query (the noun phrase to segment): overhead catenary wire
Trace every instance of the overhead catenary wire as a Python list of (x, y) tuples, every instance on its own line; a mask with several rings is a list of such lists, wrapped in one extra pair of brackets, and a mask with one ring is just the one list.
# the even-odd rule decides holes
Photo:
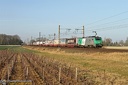
[(72, 29), (72, 30), (75, 29), (79, 29), (83, 27), (84, 26), (80, 26), (78, 27), (61, 27), (61, 30)]
[(83, 26), (78, 26), (80, 27), (60, 27), (61, 32), (60, 33), (60, 34), (73, 32), (77, 29), (82, 29)]
[[(72, 27), (68, 28), (70, 27), (65, 27), (65, 28), (60, 26), (59, 24), (60, 27), (60, 30), (59, 35), (61, 38), (68, 37), (72, 37), (70, 36), (75, 37), (76, 37), (79, 35), (84, 33), (85, 32), (80, 33), (76, 32), (75, 33), (76, 29), (81, 29), (81, 31), (84, 26), (74, 27), (70, 28)], [(61, 30), (62, 29), (64, 30)], [(76, 36), (76, 35), (77, 35), (77, 36)]]
[[(126, 20), (128, 20), (128, 18), (126, 18), (118, 20), (105, 23), (94, 26), (89, 27), (89, 25), (96, 24), (94, 23), (100, 22), (104, 20), (105, 20), (118, 16), (123, 14), (128, 13), (128, 11), (124, 11), (126, 12), (122, 12), (108, 17), (104, 18), (100, 20), (98, 20), (89, 24), (86, 25), (85, 28), (86, 26), (86, 31), (98, 31), (109, 30), (117, 29), (124, 28), (128, 27), (128, 25), (124, 24), (125, 25), (118, 25), (105, 27), (103, 26), (102, 28), (102, 25), (108, 24), (112, 23), (110, 24), (114, 23)], [(75, 29), (81, 29), (82, 27), (83, 26), (75, 27), (71, 27), (67, 26), (67, 27), (61, 25), (61, 30), (60, 34), (61, 36), (64, 35), (62, 36), (76, 35), (83, 34), (75, 31), (73, 30)], [(95, 27), (99, 27), (96, 29), (94, 28), (95, 29), (90, 29), (88, 30), (88, 28), (92, 28)]]
[(94, 24), (98, 22), (99, 22), (112, 18), (123, 14), (128, 13), (128, 11), (124, 11), (124, 12), (119, 13), (105, 18), (98, 20), (94, 22), (92, 22), (86, 25), (86, 26)]
[[(95, 30), (95, 31), (113, 30), (113, 29), (120, 29), (123, 28), (124, 29), (124, 28), (128, 28), (128, 25), (127, 22), (122, 22), (127, 24), (121, 24), (117, 22), (121, 22), (122, 21), (128, 20), (128, 18), (124, 18), (119, 20), (111, 21), (111, 22), (102, 23), (103, 24), (95, 25), (95, 23), (97, 23), (123, 14), (128, 13), (128, 11), (123, 12), (104, 18), (100, 20), (97, 20), (98, 21), (93, 22), (86, 25), (86, 28), (87, 28), (86, 31), (88, 31), (88, 32), (91, 31), (91, 32)], [(94, 25), (93, 24), (94, 24)], [(119, 24), (120, 24), (120, 25)], [(93, 25), (93, 26), (92, 26)], [(114, 26), (113, 26), (114, 25)], [(107, 26), (107, 27), (106, 27)]]
[[(85, 26), (87, 29), (90, 28), (96, 27), (100, 27), (100, 29), (101, 30), (108, 30), (108, 27), (101, 27), (99, 26), (107, 24), (112, 23), (110, 24), (118, 22), (125, 20), (128, 20), (128, 18), (126, 18), (114, 21), (101, 24), (89, 27), (88, 26), (102, 21), (115, 17), (123, 14), (128, 13), (128, 11), (125, 11), (111, 16), (110, 16), (96, 21), (88, 24)], [(60, 28), (63, 30), (68, 29), (78, 29), (82, 27), (81, 25), (80, 27), (72, 28), (62, 28), (64, 27)], [(99, 29), (93, 29), (89, 30), (85, 30), (87, 31), (90, 31), (99, 30)], [(110, 28), (113, 26), (109, 27), (109, 29), (112, 29)], [(86, 27), (86, 26), (87, 26), (88, 27)], [(115, 25), (115, 27), (116, 27), (116, 26)], [(118, 28), (119, 30), (119, 27)], [(115, 28), (114, 27), (114, 29), (115, 29)]]
[(122, 25), (118, 25), (106, 27), (99, 28), (99, 29), (87, 30), (85, 31), (95, 31), (93, 30), (100, 31), (108, 30), (119, 29), (124, 28), (128, 28), (128, 24), (120, 24)]
[(104, 25), (108, 24), (106, 25), (111, 24), (112, 24), (123, 21), (128, 20), (128, 18), (123, 18), (125, 19), (122, 19), (114, 21), (101, 24), (92, 26), (88, 27), (90, 26), (86, 27), (90, 29), (91, 28), (98, 27), (102, 27), (100, 26)]

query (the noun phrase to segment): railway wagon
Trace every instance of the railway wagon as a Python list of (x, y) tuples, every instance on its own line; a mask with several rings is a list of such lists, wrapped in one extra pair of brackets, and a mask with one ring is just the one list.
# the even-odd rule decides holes
[(59, 43), (59, 40), (54, 40), (53, 43), (54, 43), (54, 47), (57, 47)]
[(76, 47), (77, 45), (77, 38), (67, 38), (66, 41), (66, 46), (69, 47)]
[(66, 47), (66, 38), (62, 38), (61, 40), (60, 38), (60, 46), (62, 47)]
[(54, 46), (54, 44), (53, 40), (47, 40), (41, 45), (43, 46), (47, 46), (45, 47), (50, 46), (52, 46), (50, 47)]
[(80, 47), (102, 47), (103, 46), (102, 43), (102, 38), (97, 36), (88, 36), (90, 37), (81, 38), (77, 38), (77, 46)]
[(61, 38), (59, 43), (59, 40), (53, 40), (54, 47), (59, 47), (57, 46), (66, 47), (66, 38), (62, 38), (62, 40)]

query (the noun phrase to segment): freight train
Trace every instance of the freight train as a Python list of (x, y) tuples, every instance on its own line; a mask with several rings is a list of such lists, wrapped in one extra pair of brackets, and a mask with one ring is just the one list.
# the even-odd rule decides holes
[(44, 42), (36, 42), (32, 44), (34, 45), (46, 46), (57, 47), (102, 47), (103, 46), (102, 42), (102, 38), (98, 36), (87, 36), (89, 37), (85, 37), (73, 38), (63, 38), (59, 40), (53, 39), (55, 40), (47, 40)]

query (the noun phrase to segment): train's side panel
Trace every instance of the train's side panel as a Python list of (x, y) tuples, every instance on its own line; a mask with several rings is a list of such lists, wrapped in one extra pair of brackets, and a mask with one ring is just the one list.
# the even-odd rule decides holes
[(85, 46), (86, 40), (86, 38), (82, 38), (82, 40), (81, 45), (84, 46)]
[(77, 38), (77, 45), (81, 47), (85, 47), (86, 39), (87, 38)]
[(82, 45), (82, 38), (77, 38), (77, 44), (78, 46)]
[(102, 47), (102, 38), (100, 37), (87, 37), (86, 40), (85, 47)]
[(95, 48), (94, 40), (93, 36), (92, 38), (90, 37), (88, 37), (86, 38), (85, 47), (90, 47), (94, 46)]

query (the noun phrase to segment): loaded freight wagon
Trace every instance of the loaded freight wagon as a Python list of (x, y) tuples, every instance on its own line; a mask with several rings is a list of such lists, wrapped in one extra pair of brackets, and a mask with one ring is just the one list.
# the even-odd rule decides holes
[(76, 47), (77, 45), (77, 41), (76, 43), (77, 39), (76, 41), (77, 38), (67, 38), (66, 41), (66, 46), (69, 47)]
[(102, 38), (97, 36), (88, 36), (90, 37), (81, 38), (77, 38), (77, 46), (80, 47), (102, 47)]
[(54, 43), (54, 47), (57, 47), (59, 43), (59, 40), (55, 40), (53, 41)]
[(61, 40), (60, 38), (60, 46), (62, 47), (66, 47), (67, 46), (66, 42), (66, 38), (62, 38)]
[(62, 40), (61, 38), (59, 43), (59, 40), (53, 40), (54, 44), (54, 47), (59, 47), (57, 46), (66, 47), (66, 38), (62, 38)]

